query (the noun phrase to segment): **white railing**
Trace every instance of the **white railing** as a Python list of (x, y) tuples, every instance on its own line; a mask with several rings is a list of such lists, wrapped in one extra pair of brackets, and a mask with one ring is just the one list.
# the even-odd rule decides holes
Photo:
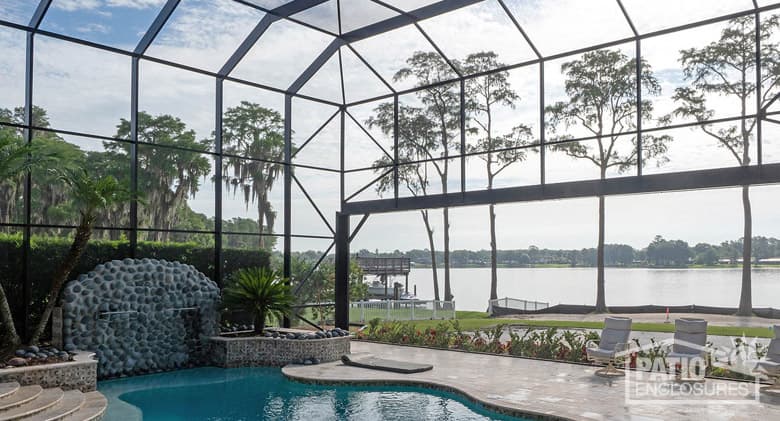
[(549, 302), (542, 302), (523, 300), (506, 297), (493, 300), (489, 300), (488, 312), (492, 314), (493, 306), (526, 311), (534, 311), (549, 308)]
[(432, 320), (436, 319), (447, 320), (456, 318), (455, 301), (449, 301), (417, 300), (384, 300), (382, 301), (362, 301), (350, 303), (350, 322), (365, 322), (377, 318), (384, 320), (396, 320), (400, 321), (409, 320)]

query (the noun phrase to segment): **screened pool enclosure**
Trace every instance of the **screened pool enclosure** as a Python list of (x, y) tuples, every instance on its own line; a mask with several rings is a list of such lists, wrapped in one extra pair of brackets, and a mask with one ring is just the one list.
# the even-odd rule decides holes
[[(780, 3), (751, 0), (550, 0), (3, 0), (0, 7), (0, 135), (14, 142), (38, 145), (65, 160), (57, 164), (114, 176), (140, 197), (99, 217), (84, 272), (100, 261), (130, 257), (154, 257), (188, 262), (219, 282), (236, 267), (276, 264), (306, 301), (335, 302), (335, 325), (347, 327), (349, 304), (350, 243), (374, 214), (546, 200), (780, 183)], [(48, 171), (37, 170), (0, 182), (0, 221), (2, 280), (24, 332), (46, 292), (46, 275), (64, 254), (78, 219), (61, 182)], [(321, 265), (333, 265), (335, 284), (326, 289), (327, 276), (316, 272)]]

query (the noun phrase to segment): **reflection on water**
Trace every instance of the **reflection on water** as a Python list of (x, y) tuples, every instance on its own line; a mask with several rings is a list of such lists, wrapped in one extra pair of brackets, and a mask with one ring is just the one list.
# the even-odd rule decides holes
[[(741, 284), (741, 268), (719, 269), (686, 269), (606, 268), (606, 299), (608, 305), (685, 305), (690, 304), (737, 307)], [(548, 302), (552, 305), (560, 303), (571, 304), (594, 304), (596, 291), (596, 268), (499, 268), (498, 273), (498, 296)], [(451, 269), (451, 281), (457, 309), (483, 311), (487, 308), (490, 289), (490, 268), (485, 268)], [(780, 303), (780, 268), (753, 269), (752, 279), (753, 301), (755, 307), (778, 307)], [(416, 284), (418, 298), (433, 299), (432, 269), (420, 268), (412, 270), (409, 279), (410, 289)], [(440, 291), (443, 291), (443, 270), (439, 270)]]

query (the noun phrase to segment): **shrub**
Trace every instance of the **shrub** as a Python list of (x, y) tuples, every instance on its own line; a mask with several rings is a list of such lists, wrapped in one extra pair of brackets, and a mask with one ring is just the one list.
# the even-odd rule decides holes
[[(33, 326), (40, 317), (53, 274), (72, 242), (70, 238), (32, 235), (31, 242), (29, 275), (32, 296), (29, 314), (25, 315), (24, 302), (22, 295), (24, 282), (21, 271), (23, 258), (21, 234), (0, 233), (0, 280), (9, 298), (17, 325), (21, 323), (22, 318), (27, 317), (28, 326)], [(192, 265), (212, 279), (214, 275), (214, 248), (187, 242), (161, 242), (139, 241), (136, 252), (137, 258), (153, 258), (179, 262)], [(120, 240), (91, 240), (75, 269), (71, 273), (68, 279), (73, 279), (79, 274), (87, 273), (99, 264), (107, 261), (126, 258), (131, 255), (130, 242), (125, 239)], [(248, 267), (270, 267), (270, 255), (267, 251), (227, 248), (222, 250), (225, 267), (222, 276), (228, 276), (237, 269)], [(218, 284), (222, 284), (221, 280), (215, 280)]]

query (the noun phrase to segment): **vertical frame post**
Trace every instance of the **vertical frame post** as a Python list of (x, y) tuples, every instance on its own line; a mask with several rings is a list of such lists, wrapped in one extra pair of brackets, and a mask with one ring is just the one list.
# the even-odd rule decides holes
[(349, 215), (337, 211), (336, 219), (335, 252), (335, 326), (344, 329), (348, 329), (349, 325), (349, 267), (350, 263), (349, 252), (350, 242), (349, 238), (350, 224)]
[(224, 78), (216, 77), (215, 98), (215, 150), (217, 154), (215, 158), (215, 223), (214, 227), (215, 233), (214, 240), (215, 252), (214, 259), (215, 263), (214, 270), (214, 277), (220, 286), (224, 285), (223, 278), (222, 233), (222, 203), (223, 199), (222, 184), (223, 156), (223, 118)]
[(461, 182), (461, 193), (465, 195), (466, 187), (466, 106), (465, 81), (462, 77), (460, 81), (460, 152), (461, 156), (460, 160)]
[(394, 196), (396, 205), (397, 207), (399, 196), (399, 111), (400, 113), (399, 104), (399, 99), (398, 95), (394, 95), (394, 125), (393, 129), (394, 145), (393, 179), (394, 187)]
[[(759, 11), (757, 10), (755, 14), (755, 49), (756, 79), (756, 131), (757, 163), (759, 166), (763, 164), (763, 153), (762, 146), (763, 142), (762, 135), (762, 120), (764, 116), (764, 111), (762, 111), (762, 68), (761, 45), (761, 16)], [(754, 5), (757, 6), (754, 1)]]
[(540, 136), (539, 143), (540, 147), (539, 151), (540, 165), (540, 183), (543, 187), (545, 183), (545, 176), (546, 172), (545, 165), (545, 152), (546, 147), (545, 134), (545, 80), (544, 76), (545, 72), (544, 67), (545, 62), (542, 59), (539, 63), (539, 110), (540, 114), (539, 127), (539, 132)]
[(131, 229), (129, 241), (130, 243), (130, 258), (137, 258), (138, 230), (138, 202), (137, 198), (138, 192), (138, 136), (139, 92), (139, 73), (140, 61), (139, 57), (133, 57), (131, 64), (131, 112), (130, 135), (131, 139), (130, 150), (130, 168), (131, 190), (133, 198), (130, 204), (130, 223)]
[(640, 38), (637, 38), (635, 43), (636, 65), (636, 103), (637, 115), (636, 119), (637, 137), (636, 143), (637, 153), (637, 175), (642, 177), (643, 169), (643, 157), (642, 134), (642, 116), (643, 112), (642, 95), (642, 66), (641, 43)]
[(346, 114), (345, 107), (342, 105), (340, 113), (340, 203), (343, 205), (345, 201), (345, 133), (345, 120)]
[[(24, 315), (19, 335), (25, 342), (29, 337), (28, 329), (30, 325), (29, 315), (32, 290), (31, 286), (30, 269), (31, 258), (30, 254), (31, 244), (31, 204), (32, 182), (31, 172), (27, 171), (25, 176), (24, 195), (25, 210), (23, 236), (22, 265), (23, 289), (22, 293), (24, 301), (23, 306)], [(33, 144), (33, 83), (34, 49), (34, 33), (28, 32), (26, 38), (25, 77), (25, 92), (24, 137), (27, 144)]]
[[(284, 126), (284, 207), (284, 236), (283, 259), (283, 275), (289, 285), (291, 281), (291, 203), (292, 173), (293, 169), (291, 165), (292, 149), (292, 97), (289, 93), (285, 95)], [(290, 328), (290, 318), (285, 318), (282, 325), (286, 328)]]

